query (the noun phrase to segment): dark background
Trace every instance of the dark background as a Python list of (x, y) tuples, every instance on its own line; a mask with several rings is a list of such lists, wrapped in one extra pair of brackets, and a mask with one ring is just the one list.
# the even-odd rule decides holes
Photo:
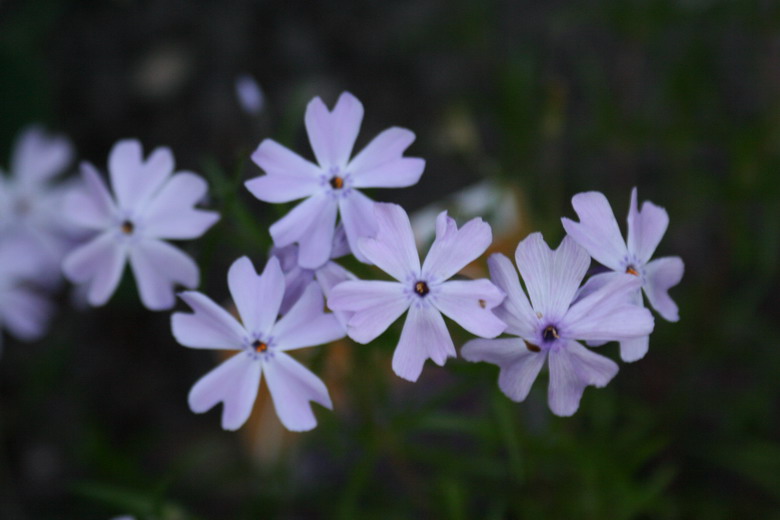
[[(67, 295), (46, 339), (30, 345), (7, 340), (0, 366), (0, 519), (98, 519), (129, 512), (141, 518), (548, 518), (780, 518), (780, 303), (778, 273), (780, 242), (780, 4), (770, 1), (605, 1), (596, 3), (459, 0), (288, 2), (0, 0), (0, 150), (6, 166), (14, 136), (28, 123), (41, 122), (73, 139), (79, 156), (103, 168), (112, 143), (123, 137), (139, 137), (147, 150), (164, 144), (173, 148), (179, 167), (207, 174), (222, 221), (197, 244), (188, 246), (204, 269), (204, 290), (218, 300), (226, 298), (225, 269), (234, 258), (248, 253), (260, 264), (270, 242), (266, 227), (285, 210), (254, 201), (239, 182), (260, 172), (247, 158), (262, 138), (271, 137), (310, 157), (302, 120), (306, 101), (319, 94), (330, 107), (343, 89), (355, 94), (367, 109), (358, 147), (389, 125), (405, 126), (418, 134), (408, 153), (428, 160), (418, 187), (372, 193), (377, 199), (396, 201), (413, 210), (488, 176), (516, 189), (524, 213), (515, 242), (530, 230), (541, 230), (552, 244), (564, 236), (558, 218), (573, 215), (569, 197), (585, 189), (605, 192), (622, 224), (631, 188), (668, 210), (672, 222), (657, 254), (682, 256), (687, 267), (683, 282), (670, 293), (680, 306), (680, 323), (657, 320), (648, 357), (622, 369), (605, 390), (588, 389), (574, 418), (556, 418), (546, 408), (546, 377), (542, 377), (524, 404), (512, 403), (496, 389), (496, 368), (451, 359), (443, 370), (428, 364), (418, 384), (404, 383), (389, 371), (394, 334), (365, 348), (348, 343), (314, 350), (306, 363), (325, 375), (337, 405), (334, 412), (318, 409), (319, 427), (311, 433), (280, 436), (275, 420), (231, 434), (220, 430), (218, 409), (199, 417), (186, 408), (187, 389), (217, 361), (207, 353), (180, 348), (170, 335), (169, 314), (145, 311), (128, 277), (107, 307), (79, 312), (69, 307)], [(266, 92), (266, 108), (257, 119), (242, 112), (233, 93), (237, 74), (252, 73)], [(600, 351), (617, 360), (616, 344)], [(468, 337), (454, 326), (457, 345)]]

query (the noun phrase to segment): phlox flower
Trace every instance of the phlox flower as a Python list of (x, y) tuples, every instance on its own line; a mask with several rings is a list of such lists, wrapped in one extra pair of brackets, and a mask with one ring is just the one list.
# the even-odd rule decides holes
[(175, 303), (174, 284), (195, 288), (199, 281), (199, 270), (194, 261), (182, 251), (163, 240), (168, 239), (180, 240), (198, 238), (220, 218), (216, 212), (200, 210), (194, 207), (207, 193), (207, 183), (199, 176), (190, 172), (174, 173), (174, 157), (168, 148), (158, 148), (144, 161), (140, 142), (133, 140), (118, 141), (111, 151), (108, 166), (114, 197), (108, 190), (100, 175), (90, 163), (81, 163), (84, 189), (70, 193), (65, 202), (66, 215), (76, 224), (95, 233), (93, 238), (70, 253), (63, 261), (64, 274), (75, 284), (89, 284), (87, 299), (91, 305), (103, 305), (117, 288), (126, 263), (131, 265), (143, 305), (152, 310), (170, 309)]
[(345, 281), (334, 288), (328, 300), (330, 309), (355, 312), (347, 324), (349, 337), (360, 343), (368, 343), (384, 331), (408, 309), (408, 313), (392, 363), (396, 375), (411, 381), (417, 381), (427, 358), (442, 366), (447, 358), (456, 356), (454, 345), (442, 317), (442, 313), (473, 334), (484, 337), (495, 337), (503, 331), (506, 325), (490, 311), (504, 300), (504, 293), (487, 279), (448, 281), (455, 274), (482, 254), (492, 241), (491, 227), (478, 218), (472, 219), (459, 229), (445, 211), (438, 215), (436, 223), (436, 237), (424, 262), (421, 266), (408, 216), (399, 205), (378, 203), (375, 210), (378, 226), (376, 238), (363, 238), (358, 245), (365, 257), (397, 281)]
[(307, 198), (269, 228), (276, 247), (283, 247), (296, 242), (300, 245), (299, 262), (303, 268), (316, 269), (328, 260), (337, 217), (340, 212), (350, 249), (362, 261), (366, 261), (357, 247), (357, 238), (374, 235), (376, 227), (372, 200), (360, 192), (357, 188), (377, 188), (406, 187), (417, 183), (423, 171), (425, 163), (422, 159), (401, 156), (415, 138), (414, 133), (406, 129), (392, 127), (382, 132), (354, 157), (350, 159), (363, 117), (363, 106), (351, 93), (343, 92), (333, 110), (329, 111), (318, 96), (308, 104), (305, 116), (305, 125), (317, 164), (313, 164), (272, 140), (265, 139), (253, 154), (251, 159), (267, 173), (246, 182), (247, 189), (256, 197), (264, 202), (279, 203)]
[(261, 379), (264, 374), (278, 416), (286, 428), (295, 431), (311, 430), (317, 423), (309, 402), (314, 401), (332, 410), (332, 405), (327, 389), (321, 380), (287, 353), (291, 350), (326, 343), (344, 337), (343, 328), (333, 314), (325, 313), (322, 291), (316, 283), (310, 283), (290, 310), (277, 321), (277, 316), (285, 291), (285, 281), (278, 259), (271, 256), (262, 274), (257, 275), (249, 258), (243, 257), (235, 261), (228, 272), (229, 289), (240, 317), (239, 321), (200, 292), (186, 291), (179, 295), (193, 310), (195, 314), (175, 313), (172, 317), (172, 333), (180, 344), (193, 348), (236, 350), (240, 351), (199, 380), (190, 391), (188, 399), (190, 408), (196, 413), (206, 412), (219, 402), (223, 403), (222, 428), (234, 431), (244, 424), (251, 412)]
[[(338, 225), (335, 232), (329, 261), (316, 269), (307, 269), (300, 266), (298, 262), (298, 244), (291, 244), (282, 248), (272, 247), (270, 254), (278, 258), (285, 277), (285, 291), (280, 310), (280, 314), (285, 314), (300, 297), (304, 290), (313, 280), (318, 283), (327, 299), (332, 288), (344, 281), (356, 279), (355, 275), (332, 260), (350, 253), (343, 227)], [(346, 330), (346, 324), (353, 314), (345, 311), (336, 311), (335, 314)]]
[[(40, 275), (43, 260), (36, 249), (27, 241), (21, 240), (17, 237), (0, 237), (0, 330), (6, 330), (17, 339), (25, 341), (32, 341), (40, 338), (45, 332), (55, 307), (36, 284)], [(0, 335), (0, 348), (2, 345), (2, 339)]]
[(516, 249), (515, 259), (530, 299), (530, 303), (520, 284), (516, 271), (510, 260), (502, 254), (493, 254), (488, 261), (491, 280), (506, 293), (506, 300), (494, 312), (507, 323), (507, 332), (516, 337), (487, 340), (477, 339), (467, 342), (461, 350), (462, 357), (470, 361), (486, 361), (500, 366), (499, 388), (514, 401), (524, 400), (546, 359), (549, 363), (548, 403), (556, 415), (569, 416), (576, 412), (585, 386), (604, 387), (618, 372), (617, 363), (584, 347), (578, 340), (610, 341), (627, 339), (649, 334), (653, 328), (653, 318), (648, 310), (628, 302), (626, 295), (641, 286), (639, 280), (627, 274), (617, 275), (599, 289), (575, 301), (576, 294), (590, 263), (588, 253), (567, 236), (557, 250), (550, 250), (540, 233), (533, 233), (521, 242)]
[[(575, 195), (572, 199), (572, 204), (581, 222), (576, 222), (564, 217), (562, 221), (567, 233), (596, 260), (613, 271), (593, 276), (582, 290), (586, 293), (604, 284), (618, 273), (629, 273), (641, 280), (641, 286), (629, 296), (636, 305), (643, 305), (642, 289), (654, 309), (667, 321), (679, 321), (678, 307), (668, 294), (668, 290), (680, 282), (684, 269), (683, 261), (678, 257), (666, 257), (650, 260), (668, 226), (669, 218), (666, 211), (648, 201), (644, 202), (640, 212), (637, 206), (637, 191), (635, 187), (631, 193), (630, 206), (627, 219), (628, 227), (627, 241), (623, 240), (613, 212), (605, 196), (599, 192), (586, 192)], [(649, 349), (649, 335), (620, 341), (621, 358), (628, 363), (643, 358)]]
[(62, 200), (69, 187), (68, 183), (55, 183), (53, 179), (65, 171), (73, 160), (74, 152), (71, 144), (65, 137), (49, 135), (39, 126), (32, 126), (25, 129), (16, 140), (12, 155), (9, 176), (0, 175), (0, 236), (6, 237), (11, 236), (29, 243), (31, 253), (41, 257), (41, 270), (36, 278), (46, 283), (59, 281), (61, 275), (60, 264), (71, 245), (70, 236), (72, 232), (62, 218)]

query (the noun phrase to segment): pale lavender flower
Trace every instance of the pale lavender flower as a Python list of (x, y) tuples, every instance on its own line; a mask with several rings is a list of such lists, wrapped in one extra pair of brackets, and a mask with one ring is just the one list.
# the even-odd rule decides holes
[(0, 237), (12, 237), (28, 242), (32, 253), (41, 257), (42, 264), (37, 279), (48, 285), (56, 283), (61, 278), (60, 263), (72, 244), (70, 238), (73, 231), (62, 218), (62, 200), (70, 184), (53, 182), (56, 177), (64, 172), (73, 160), (73, 148), (69, 141), (61, 136), (50, 136), (41, 127), (33, 126), (24, 130), (16, 141), (12, 155), (9, 176), (0, 175)]
[[(300, 266), (298, 262), (298, 244), (292, 244), (281, 248), (271, 247), (271, 255), (278, 258), (285, 277), (285, 292), (279, 314), (285, 314), (300, 297), (307, 286), (315, 279), (327, 299), (332, 288), (344, 281), (356, 279), (355, 275), (332, 260), (350, 253), (343, 226), (338, 226), (335, 232), (331, 252), (331, 259), (317, 269), (307, 269)], [(335, 314), (346, 330), (346, 325), (352, 313), (344, 311), (336, 311)]]
[(348, 324), (348, 336), (360, 343), (368, 343), (384, 331), (408, 309), (408, 313), (392, 363), (395, 374), (410, 381), (417, 381), (427, 358), (442, 366), (447, 358), (456, 356), (454, 346), (441, 314), (447, 316), (473, 334), (484, 337), (495, 337), (503, 331), (506, 325), (490, 311), (504, 300), (504, 293), (487, 279), (448, 281), (456, 273), (483, 253), (492, 241), (491, 227), (478, 218), (472, 219), (459, 229), (445, 211), (437, 216), (436, 237), (421, 268), (408, 216), (399, 205), (378, 203), (375, 208), (379, 231), (374, 239), (363, 238), (358, 244), (364, 256), (398, 281), (349, 281), (339, 284), (332, 291), (327, 303), (331, 309), (355, 312)]
[(122, 140), (114, 146), (109, 157), (109, 173), (115, 197), (110, 194), (99, 174), (90, 163), (82, 163), (83, 190), (69, 193), (65, 205), (66, 213), (73, 222), (95, 233), (94, 238), (71, 252), (63, 261), (63, 270), (71, 281), (78, 284), (89, 284), (87, 299), (91, 305), (103, 305), (115, 291), (127, 261), (133, 271), (143, 304), (150, 310), (170, 309), (175, 303), (174, 285), (179, 284), (188, 288), (197, 287), (199, 280), (199, 268), (188, 255), (163, 240), (197, 239), (219, 219), (218, 213), (194, 208), (207, 192), (207, 183), (199, 176), (190, 172), (174, 173), (174, 160), (169, 148), (158, 148), (144, 161), (140, 142), (133, 140)]
[(585, 386), (604, 387), (618, 372), (618, 365), (606, 357), (594, 353), (576, 340), (610, 341), (627, 339), (649, 334), (653, 327), (653, 318), (648, 310), (628, 302), (626, 295), (640, 287), (639, 279), (620, 273), (601, 288), (573, 303), (577, 291), (590, 263), (588, 253), (567, 236), (554, 252), (545, 243), (540, 233), (533, 233), (519, 244), (516, 251), (516, 262), (530, 298), (530, 303), (520, 284), (516, 271), (509, 258), (496, 253), (488, 259), (491, 280), (506, 293), (506, 300), (494, 312), (507, 323), (507, 332), (517, 337), (488, 340), (478, 339), (469, 341), (460, 352), (469, 361), (486, 361), (500, 366), (499, 387), (511, 400), (520, 401), (525, 399), (545, 360), (549, 360), (550, 376), (548, 398), (550, 408), (556, 415), (569, 416), (576, 412)]
[(306, 107), (305, 122), (310, 142), (318, 164), (313, 164), (272, 140), (265, 139), (253, 154), (251, 159), (268, 174), (246, 181), (246, 187), (256, 197), (264, 202), (278, 203), (307, 198), (269, 228), (276, 247), (280, 247), (299, 242), (299, 264), (308, 269), (318, 268), (329, 259), (332, 240), (338, 212), (344, 225), (348, 242), (352, 251), (360, 260), (365, 261), (357, 246), (357, 238), (375, 235), (376, 223), (373, 211), (373, 201), (361, 193), (357, 188), (376, 188), (405, 187), (417, 183), (423, 171), (425, 163), (422, 159), (401, 156), (415, 138), (414, 132), (394, 126), (382, 132), (354, 157), (350, 158), (363, 116), (363, 106), (351, 93), (343, 92), (331, 113), (319, 97), (314, 98)]
[[(36, 284), (45, 261), (28, 241), (8, 237), (0, 239), (0, 330), (6, 330), (17, 339), (24, 341), (32, 341), (40, 338), (45, 333), (50, 319), (54, 311), (54, 306)], [(0, 348), (3, 340), (0, 336)]]
[(316, 283), (310, 283), (290, 310), (277, 321), (277, 317), (285, 289), (285, 280), (277, 258), (271, 256), (261, 275), (257, 275), (249, 259), (243, 256), (234, 262), (228, 273), (228, 285), (239, 315), (239, 321), (203, 294), (190, 290), (179, 295), (193, 310), (195, 314), (175, 313), (172, 317), (172, 332), (180, 344), (192, 348), (241, 350), (199, 380), (189, 392), (189, 407), (196, 413), (202, 413), (223, 402), (222, 428), (236, 431), (249, 418), (262, 376), (264, 374), (278, 416), (286, 428), (295, 431), (311, 430), (317, 423), (311, 407), (310, 400), (332, 410), (332, 404), (327, 389), (321, 380), (286, 352), (291, 350), (327, 343), (344, 337), (344, 330), (334, 315), (325, 313), (322, 291)]
[[(562, 217), (563, 225), (569, 235), (586, 250), (594, 259), (615, 272), (599, 274), (591, 278), (583, 288), (583, 295), (604, 284), (617, 273), (630, 273), (639, 279), (651, 306), (667, 321), (679, 321), (678, 307), (668, 294), (668, 290), (680, 282), (684, 271), (683, 261), (678, 257), (666, 257), (650, 260), (668, 226), (669, 219), (666, 211), (648, 201), (644, 202), (640, 212), (637, 205), (637, 191), (635, 187), (631, 193), (630, 206), (627, 219), (628, 225), (627, 241), (623, 240), (619, 227), (609, 203), (601, 192), (586, 192), (575, 195), (572, 199), (572, 205), (580, 219), (579, 223)], [(643, 358), (648, 350), (650, 336), (646, 336), (620, 341), (621, 358), (628, 363)], [(634, 304), (643, 305), (641, 288), (629, 295)]]

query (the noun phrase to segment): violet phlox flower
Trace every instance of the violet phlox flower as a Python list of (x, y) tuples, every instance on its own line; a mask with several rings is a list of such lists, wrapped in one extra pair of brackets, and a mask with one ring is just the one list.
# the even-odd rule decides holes
[[(637, 191), (635, 187), (631, 193), (630, 206), (627, 219), (628, 227), (627, 241), (623, 241), (617, 221), (606, 197), (601, 192), (586, 192), (575, 195), (572, 199), (572, 204), (581, 222), (575, 222), (567, 218), (562, 218), (563, 225), (569, 235), (597, 261), (613, 271), (592, 277), (583, 289), (584, 294), (605, 283), (617, 273), (630, 273), (638, 278), (651, 306), (667, 321), (678, 321), (679, 317), (677, 306), (668, 294), (668, 290), (679, 283), (684, 271), (683, 261), (678, 257), (666, 257), (650, 260), (668, 226), (669, 218), (666, 211), (648, 201), (644, 202), (640, 212), (637, 205)], [(628, 363), (643, 358), (648, 349), (649, 335), (640, 337), (621, 341), (620, 346), (621, 358)], [(639, 288), (629, 296), (637, 305), (643, 305), (642, 292)]]
[(33, 254), (38, 254), (43, 262), (38, 279), (53, 283), (61, 278), (60, 264), (71, 245), (69, 238), (72, 231), (62, 217), (62, 200), (69, 186), (67, 182), (54, 182), (55, 178), (66, 170), (73, 160), (74, 152), (72, 145), (65, 137), (48, 135), (41, 127), (32, 126), (25, 129), (18, 138), (13, 150), (9, 177), (0, 175), (0, 236), (12, 235), (29, 243)]
[(493, 254), (488, 261), (491, 278), (507, 295), (504, 303), (494, 312), (507, 323), (507, 332), (516, 337), (487, 340), (481, 339), (470, 340), (461, 350), (462, 357), (470, 361), (486, 361), (500, 366), (499, 388), (514, 401), (524, 401), (545, 360), (549, 360), (550, 376), (548, 398), (550, 408), (556, 415), (569, 416), (576, 412), (585, 386), (604, 387), (618, 372), (618, 365), (604, 356), (595, 354), (576, 340), (610, 341), (627, 339), (649, 334), (653, 328), (653, 318), (648, 310), (630, 303), (625, 296), (640, 286), (638, 278), (625, 274), (617, 275), (601, 288), (574, 302), (577, 291), (590, 263), (588, 253), (567, 236), (554, 252), (547, 246), (540, 233), (533, 233), (519, 244), (516, 251), (516, 262), (530, 298), (530, 303), (520, 284), (516, 271), (510, 260), (501, 254)]
[[(281, 248), (271, 247), (271, 255), (278, 258), (285, 277), (285, 292), (279, 314), (285, 314), (298, 299), (311, 282), (316, 280), (327, 299), (332, 288), (344, 281), (357, 279), (356, 276), (333, 260), (341, 257), (350, 253), (343, 226), (339, 225), (336, 229), (331, 251), (331, 260), (316, 269), (306, 269), (298, 264), (298, 244), (291, 244)], [(334, 311), (335, 314), (346, 330), (346, 325), (352, 313), (344, 311)]]
[[(39, 279), (43, 260), (36, 249), (27, 241), (22, 240), (17, 237), (1, 237), (0, 242), (0, 330), (6, 330), (17, 339), (25, 341), (32, 341), (40, 338), (45, 333), (50, 319), (54, 311), (54, 306), (42, 290), (36, 283)], [(3, 340), (0, 336), (0, 347)]]
[(168, 148), (158, 148), (144, 161), (140, 142), (133, 140), (122, 140), (114, 146), (109, 157), (109, 173), (114, 196), (108, 190), (99, 173), (88, 163), (82, 163), (83, 190), (69, 194), (65, 205), (66, 213), (73, 222), (94, 232), (93, 238), (70, 253), (63, 262), (63, 270), (71, 281), (78, 284), (89, 284), (87, 299), (91, 305), (102, 305), (110, 298), (119, 283), (125, 264), (129, 261), (144, 305), (151, 310), (170, 309), (175, 303), (174, 284), (194, 289), (199, 283), (199, 270), (194, 261), (179, 249), (164, 241), (168, 239), (180, 240), (198, 238), (219, 219), (217, 212), (200, 210), (194, 207), (207, 193), (207, 183), (199, 176), (190, 172), (174, 172), (174, 157)]
[(188, 291), (179, 295), (193, 310), (195, 314), (175, 313), (172, 317), (172, 332), (180, 344), (193, 348), (236, 350), (240, 351), (199, 380), (190, 391), (188, 400), (191, 409), (198, 414), (209, 410), (219, 402), (223, 403), (222, 428), (234, 431), (243, 425), (251, 413), (261, 379), (264, 374), (278, 416), (286, 428), (295, 431), (311, 430), (317, 423), (309, 402), (314, 401), (332, 410), (332, 405), (327, 389), (321, 380), (287, 353), (292, 350), (327, 343), (344, 337), (343, 328), (333, 314), (325, 313), (322, 291), (316, 283), (310, 283), (290, 310), (277, 321), (277, 316), (285, 290), (285, 281), (278, 259), (271, 256), (262, 274), (257, 275), (249, 258), (243, 257), (234, 262), (228, 273), (228, 285), (239, 315), (239, 321), (200, 292)]
[(408, 216), (399, 205), (378, 203), (375, 208), (379, 231), (374, 239), (363, 238), (358, 245), (365, 257), (397, 281), (348, 281), (335, 286), (328, 300), (330, 309), (350, 311), (355, 313), (348, 323), (348, 336), (360, 343), (368, 343), (377, 337), (408, 309), (408, 313), (392, 363), (396, 375), (411, 381), (417, 381), (427, 358), (442, 366), (447, 358), (457, 354), (442, 316), (444, 314), (473, 334), (484, 337), (496, 337), (507, 325), (490, 311), (504, 300), (504, 293), (487, 279), (448, 281), (455, 274), (482, 254), (492, 241), (491, 227), (477, 217), (459, 228), (445, 210), (437, 216), (436, 237), (424, 262), (421, 266)]
[(296, 242), (300, 245), (299, 262), (301, 266), (310, 269), (318, 268), (328, 260), (337, 216), (339, 212), (351, 250), (361, 261), (365, 261), (357, 247), (357, 238), (374, 235), (376, 227), (372, 200), (360, 192), (357, 188), (390, 188), (411, 186), (417, 183), (424, 169), (424, 159), (403, 157), (403, 153), (415, 139), (414, 133), (406, 129), (393, 127), (383, 131), (359, 153), (350, 159), (363, 117), (363, 106), (351, 93), (343, 92), (333, 110), (329, 111), (321, 99), (316, 97), (306, 106), (305, 125), (317, 164), (312, 163), (270, 139), (264, 140), (253, 154), (251, 159), (267, 173), (246, 182), (247, 189), (256, 197), (264, 202), (279, 203), (307, 198), (269, 228), (276, 247), (283, 247)]

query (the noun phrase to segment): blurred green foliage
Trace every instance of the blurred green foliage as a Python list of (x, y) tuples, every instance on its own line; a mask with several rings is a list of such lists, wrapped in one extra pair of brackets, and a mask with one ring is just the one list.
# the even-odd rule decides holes
[[(778, 278), (780, 246), (780, 3), (764, 1), (678, 0), (532, 3), (470, 0), (413, 2), (255, 3), (104, 2), (45, 1), (0, 3), (0, 140), (5, 166), (14, 134), (27, 122), (41, 121), (72, 136), (83, 157), (102, 166), (112, 141), (132, 135), (151, 145), (171, 144), (180, 163), (209, 177), (213, 205), (223, 213), (219, 225), (192, 247), (204, 269), (204, 292), (225, 299), (224, 272), (233, 258), (247, 253), (259, 264), (271, 242), (265, 230), (287, 208), (257, 203), (242, 190), (243, 179), (258, 174), (247, 154), (265, 136), (306, 151), (301, 115), (307, 99), (321, 93), (330, 104), (341, 89), (350, 89), (367, 105), (363, 139), (392, 123), (411, 128), (419, 135), (412, 152), (429, 162), (421, 184), (403, 194), (376, 192), (377, 199), (402, 201), (410, 210), (489, 174), (519, 188), (528, 211), (524, 228), (542, 230), (553, 244), (563, 236), (559, 216), (573, 216), (569, 197), (585, 189), (605, 192), (619, 216), (626, 213), (630, 188), (668, 210), (672, 221), (658, 254), (683, 256), (688, 273), (672, 294), (681, 307), (679, 324), (658, 319), (647, 359), (626, 366), (605, 390), (588, 389), (574, 418), (556, 418), (546, 408), (546, 380), (542, 377), (525, 403), (512, 403), (497, 390), (495, 367), (450, 360), (442, 370), (429, 364), (416, 385), (400, 381), (388, 370), (398, 328), (368, 346), (351, 345), (351, 368), (338, 384), (345, 397), (332, 413), (320, 409), (318, 429), (302, 435), (274, 462), (257, 462), (238, 435), (219, 430), (217, 410), (198, 417), (186, 410), (187, 388), (216, 361), (207, 354), (177, 347), (169, 332), (167, 315), (144, 312), (129, 280), (106, 308), (86, 311), (62, 310), (46, 340), (29, 346), (9, 341), (0, 364), (0, 518), (98, 519), (129, 512), (142, 519), (215, 518), (586, 518), (591, 519), (780, 518), (780, 297)], [(171, 40), (196, 64), (180, 90), (158, 100), (133, 89), (134, 67)], [(250, 124), (231, 102), (233, 73), (253, 71), (269, 95), (269, 108), (259, 125)], [(328, 348), (317, 348), (307, 362), (318, 372), (327, 365)], [(376, 276), (371, 269), (350, 262), (359, 276)], [(468, 336), (450, 323), (460, 346)], [(601, 350), (616, 360), (615, 344)]]

